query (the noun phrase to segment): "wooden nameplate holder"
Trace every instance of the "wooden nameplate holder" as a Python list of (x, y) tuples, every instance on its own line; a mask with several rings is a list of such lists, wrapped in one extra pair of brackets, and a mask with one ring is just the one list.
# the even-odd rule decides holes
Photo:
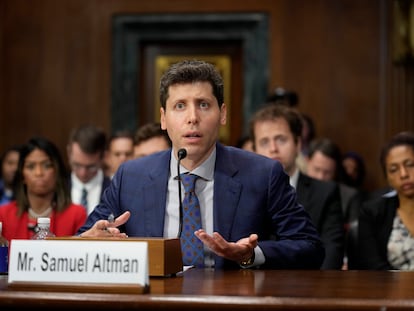
[[(179, 238), (150, 238), (152, 237), (140, 238), (131, 237), (121, 240), (126, 241), (143, 241), (148, 243), (149, 269), (149, 277), (160, 277), (173, 276), (177, 273), (183, 270), (182, 254), (180, 240)], [(100, 240), (113, 240), (110, 238), (90, 238), (68, 237), (55, 237), (47, 239), (75, 239), (79, 241)], [(113, 238), (115, 240), (119, 239)]]
[(164, 239), (166, 238), (129, 238), (126, 240), (143, 241), (148, 242), (149, 264), (149, 277), (164, 276), (172, 276), (179, 272), (183, 270), (182, 254), (181, 249), (180, 239), (178, 238)]

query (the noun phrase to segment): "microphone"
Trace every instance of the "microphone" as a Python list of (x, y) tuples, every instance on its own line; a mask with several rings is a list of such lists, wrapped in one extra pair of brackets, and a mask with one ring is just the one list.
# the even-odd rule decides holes
[(179, 205), (179, 228), (177, 237), (180, 238), (182, 232), (183, 220), (183, 215), (182, 196), (181, 185), (180, 166), (181, 160), (185, 158), (187, 156), (187, 152), (186, 149), (182, 148), (178, 150), (177, 155), (178, 159), (177, 163), (178, 183)]

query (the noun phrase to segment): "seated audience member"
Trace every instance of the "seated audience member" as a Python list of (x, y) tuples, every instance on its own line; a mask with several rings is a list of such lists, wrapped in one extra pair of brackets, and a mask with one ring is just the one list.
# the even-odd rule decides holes
[(381, 270), (414, 270), (414, 155), (414, 132), (401, 132), (392, 137), (382, 150), (380, 156), (381, 166), (389, 186), (395, 190), (396, 195), (384, 195), (365, 202), (360, 209), (359, 220), (359, 243), (360, 259), (359, 263), (360, 269)]
[(53, 143), (42, 137), (34, 137), (21, 147), (21, 152), (16, 173), (15, 188), (15, 199), (7, 204), (0, 207), (0, 220), (3, 224), (3, 236), (10, 241), (12, 239), (30, 239), (36, 231), (37, 217), (50, 217), (51, 221), (51, 231), (57, 236), (73, 236), (84, 223), (86, 219), (86, 212), (82, 205), (71, 204), (70, 195), (67, 182), (67, 173), (61, 156), (57, 148)]
[(115, 173), (119, 167), (122, 163), (128, 160), (133, 159), (134, 147), (134, 141), (133, 134), (129, 131), (125, 130), (123, 131), (119, 131), (114, 134), (109, 138), (105, 155), (105, 164), (107, 169), (106, 176), (112, 178)]
[(303, 205), (305, 209), (310, 215), (318, 231), (325, 246), (326, 252), (325, 259), (320, 269), (342, 269), (344, 250), (344, 236), (343, 215), (341, 207), (340, 194), (338, 185), (334, 182), (321, 181), (310, 177), (302, 173), (297, 166), (296, 159), (301, 150), (302, 119), (299, 113), (296, 109), (283, 105), (275, 105), (271, 104), (261, 108), (255, 113), (250, 121), (251, 136), (253, 140), (255, 152), (281, 163), (289, 176), (291, 185), (296, 188), (299, 203)]
[[(306, 158), (308, 154), (308, 150), (310, 142), (315, 138), (316, 134), (315, 125), (313, 119), (308, 115), (304, 113), (299, 112), (302, 121), (301, 144), (301, 149), (296, 159), (296, 165), (300, 171), (306, 174), (306, 165), (307, 163)], [(299, 98), (296, 92), (288, 91), (280, 87), (277, 87), (274, 92), (267, 97), (266, 104), (271, 104), (282, 105), (293, 108), (297, 108), (299, 104)]]
[(236, 146), (238, 148), (253, 152), (253, 146), (252, 148), (253, 143), (251, 139), (248, 135), (244, 136), (243, 136), (237, 141)]
[(350, 268), (354, 267), (355, 257), (357, 254), (353, 246), (356, 244), (354, 233), (349, 231), (350, 226), (354, 227), (358, 219), (358, 213), (360, 205), (360, 199), (358, 190), (343, 183), (341, 180), (343, 173), (341, 160), (342, 156), (339, 146), (331, 140), (327, 138), (317, 138), (312, 141), (309, 146), (309, 152), (306, 159), (307, 163), (307, 175), (320, 180), (337, 182), (339, 186), (341, 199), (341, 204), (344, 217), (344, 224), (346, 241), (345, 246), (346, 255), (344, 259), (345, 264), (343, 269), (348, 269), (348, 264)]
[(135, 134), (134, 139), (134, 158), (138, 158), (157, 152), (165, 150), (171, 148), (171, 141), (166, 131), (162, 129), (160, 123), (155, 122), (145, 124), (138, 129)]
[[(366, 201), (386, 195), (394, 195), (395, 191), (388, 186), (371, 191), (364, 190), (364, 184), (366, 173), (365, 163), (363, 157), (359, 154), (353, 151), (349, 151), (344, 154), (342, 159), (342, 163), (344, 170), (343, 184), (344, 183), (359, 190), (358, 196), (360, 197), (360, 202)], [(357, 218), (357, 214), (347, 216), (349, 219), (353, 219)], [(350, 214), (351, 213), (356, 211), (349, 210)]]
[(302, 144), (300, 152), (296, 160), (296, 164), (301, 171), (306, 174), (307, 169), (306, 164), (307, 166), (307, 158), (309, 154), (309, 150), (311, 142), (315, 139), (316, 133), (314, 122), (312, 118), (308, 115), (304, 113), (300, 113), (302, 120), (302, 127), (301, 140)]
[[(214, 65), (203, 61), (192, 60), (174, 63), (162, 76), (160, 85), (161, 127), (167, 131), (173, 148), (123, 163), (118, 170), (101, 203), (88, 218), (87, 222), (79, 231), (81, 237), (133, 237), (181, 237), (183, 252), (183, 262), (185, 266), (210, 267), (217, 269), (235, 269), (255, 267), (278, 269), (316, 269), (321, 265), (324, 255), (323, 245), (311, 220), (301, 205), (297, 203), (295, 190), (289, 185), (288, 177), (279, 163), (253, 153), (243, 151), (238, 148), (222, 145), (219, 141), (219, 129), (226, 124), (226, 106), (224, 102), (223, 80)], [(182, 182), (181, 191), (184, 195), (183, 212), (187, 214), (189, 194), (196, 210), (187, 217), (180, 217), (178, 173)], [(194, 219), (194, 226), (185, 226), (186, 218), (200, 216), (202, 221)], [(110, 213), (118, 216), (113, 224), (105, 219)], [(186, 187), (189, 178), (195, 179), (195, 189)], [(121, 232), (117, 227), (125, 224), (125, 232)], [(181, 233), (180, 218), (184, 222)]]
[(319, 138), (312, 141), (309, 147), (309, 152), (306, 159), (307, 163), (307, 169), (306, 174), (313, 178), (325, 181), (332, 181), (337, 182), (340, 188), (341, 203), (344, 216), (348, 215), (348, 210), (351, 199), (357, 196), (358, 190), (343, 183), (342, 180), (343, 173), (341, 161), (341, 152), (339, 146), (331, 140), (327, 138)]
[(103, 129), (92, 125), (83, 125), (71, 131), (67, 148), (68, 160), (71, 168), (70, 181), (69, 185), (71, 193), (71, 198), (74, 203), (83, 205), (89, 214), (99, 202), (104, 191), (110, 183), (110, 178), (105, 175), (103, 169), (103, 162), (106, 146), (107, 136)]
[(365, 163), (361, 155), (353, 151), (349, 151), (344, 154), (342, 158), (342, 166), (344, 170), (343, 182), (349, 186), (353, 187), (357, 189), (362, 190), (365, 179), (365, 173), (366, 175), (365, 167)]
[(8, 148), (4, 151), (0, 158), (0, 167), (1, 171), (0, 180), (0, 205), (10, 202), (14, 198), (13, 193), (13, 183), (18, 164), (20, 148), (20, 146), (16, 145)]

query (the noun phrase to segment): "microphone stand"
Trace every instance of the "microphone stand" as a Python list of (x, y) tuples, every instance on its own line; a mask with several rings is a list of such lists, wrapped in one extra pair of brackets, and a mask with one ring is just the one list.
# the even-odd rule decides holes
[(182, 189), (180, 171), (180, 166), (181, 160), (185, 158), (187, 154), (187, 153), (186, 149), (181, 148), (183, 149), (178, 150), (177, 172), (178, 176), (177, 181), (178, 179), (178, 185), (179, 205), (179, 228), (177, 237), (180, 238), (182, 232), (183, 222), (183, 214), (182, 195)]

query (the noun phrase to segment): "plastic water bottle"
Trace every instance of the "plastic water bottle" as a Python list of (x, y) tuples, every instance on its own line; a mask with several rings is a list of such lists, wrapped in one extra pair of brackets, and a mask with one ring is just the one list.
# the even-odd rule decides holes
[(55, 237), (55, 234), (50, 231), (50, 218), (46, 217), (39, 217), (37, 220), (38, 231), (37, 232), (32, 238), (34, 240), (43, 240), (49, 237)]
[(2, 236), (2, 222), (0, 222), (0, 274), (7, 274), (8, 272), (8, 253), (9, 247), (8, 240)]

